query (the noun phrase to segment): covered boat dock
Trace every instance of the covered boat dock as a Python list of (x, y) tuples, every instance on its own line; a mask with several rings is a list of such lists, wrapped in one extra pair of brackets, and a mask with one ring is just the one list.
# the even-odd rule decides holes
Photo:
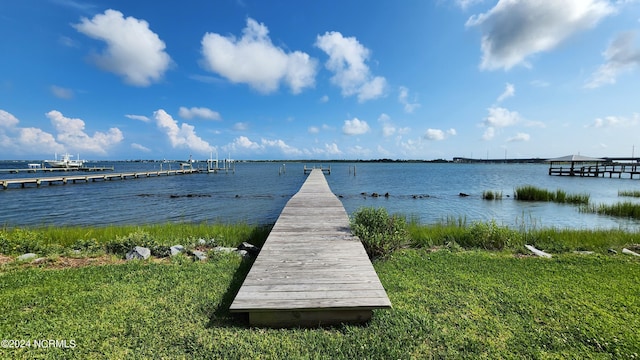
[(561, 157), (545, 160), (550, 163), (548, 171), (549, 175), (564, 176), (596, 177), (607, 177), (611, 178), (615, 177), (622, 178), (628, 174), (628, 178), (632, 179), (636, 176), (640, 177), (640, 164), (636, 158), (626, 158), (622, 159), (610, 158), (599, 158), (576, 155), (569, 155)]

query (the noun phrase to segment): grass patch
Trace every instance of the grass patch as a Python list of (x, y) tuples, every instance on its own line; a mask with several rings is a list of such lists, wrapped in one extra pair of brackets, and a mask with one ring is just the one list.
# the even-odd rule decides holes
[(501, 191), (497, 191), (485, 190), (484, 192), (483, 190), (482, 198), (485, 200), (502, 200), (503, 196), (503, 194)]
[(626, 201), (627, 202), (620, 202), (613, 204), (605, 204), (586, 206), (581, 209), (581, 211), (608, 215), (612, 216), (629, 218), (636, 219), (640, 219), (640, 204)]
[(524, 244), (530, 244), (540, 249), (556, 253), (585, 250), (607, 253), (608, 249), (620, 250), (624, 247), (628, 247), (638, 242), (637, 233), (616, 229), (584, 229), (526, 228), (514, 229), (500, 225), (493, 221), (486, 223), (479, 222), (468, 224), (461, 220), (457, 221), (450, 220), (431, 225), (424, 225), (413, 221), (409, 223), (408, 228), (409, 237), (411, 241), (410, 246), (417, 248), (427, 248), (456, 245), (469, 249), (508, 250), (514, 252), (521, 252)]
[(517, 187), (514, 193), (515, 200), (528, 201), (541, 201), (563, 203), (578, 205), (585, 205), (589, 203), (590, 195), (588, 194), (568, 194), (563, 190), (559, 189), (554, 192), (529, 185)]
[(640, 197), (640, 190), (619, 190), (618, 192), (618, 196), (625, 197)]
[(91, 252), (98, 251), (105, 251), (119, 254), (127, 248), (133, 245), (149, 246), (158, 248), (167, 247), (181, 243), (185, 245), (195, 242), (199, 239), (214, 240), (217, 245), (233, 247), (245, 241), (258, 246), (262, 245), (271, 230), (271, 226), (242, 224), (218, 224), (200, 223), (196, 224), (180, 223), (167, 223), (136, 226), (78, 227), (59, 227), (11, 228), (5, 227), (0, 229), (0, 254), (19, 254), (33, 252), (41, 255), (56, 254), (71, 250), (79, 250)]
[(231, 316), (227, 311), (235, 290), (249, 268), (235, 255), (217, 257), (207, 262), (158, 263), (142, 262), (59, 270), (45, 270), (37, 268), (15, 268), (0, 272), (0, 301), (3, 305), (3, 320), (0, 324), (0, 334), (9, 339), (66, 339), (75, 341), (76, 347), (71, 349), (47, 348), (0, 349), (0, 357), (18, 359), (47, 358), (91, 359), (114, 358), (324, 358), (341, 359), (484, 358), (636, 358), (640, 355), (640, 308), (637, 295), (640, 291), (640, 262), (633, 257), (561, 255), (553, 259), (517, 258), (509, 254), (480, 251), (457, 252), (405, 249), (394, 253), (383, 261), (375, 261), (374, 266), (393, 304), (393, 310), (374, 311), (373, 321), (363, 326), (348, 325), (319, 329), (265, 329), (248, 327), (244, 319)]

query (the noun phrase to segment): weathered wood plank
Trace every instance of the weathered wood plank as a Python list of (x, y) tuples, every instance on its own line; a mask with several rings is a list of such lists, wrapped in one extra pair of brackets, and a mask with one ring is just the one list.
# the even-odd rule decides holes
[(284, 326), (304, 326), (369, 320), (372, 309), (389, 308), (391, 304), (381, 283), (359, 239), (351, 234), (348, 216), (339, 199), (332, 193), (321, 170), (313, 170), (297, 194), (290, 199), (280, 215), (230, 308), (231, 312), (249, 312), (251, 325)]

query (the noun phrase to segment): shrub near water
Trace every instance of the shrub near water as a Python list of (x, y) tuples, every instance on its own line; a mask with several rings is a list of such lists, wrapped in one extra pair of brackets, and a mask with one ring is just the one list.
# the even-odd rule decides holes
[(371, 259), (378, 258), (383, 258), (391, 254), (392, 252), (409, 243), (407, 228), (406, 219), (398, 215), (394, 215), (390, 216), (384, 208), (362, 208), (354, 212), (351, 223), (351, 227), (353, 234), (359, 237)]

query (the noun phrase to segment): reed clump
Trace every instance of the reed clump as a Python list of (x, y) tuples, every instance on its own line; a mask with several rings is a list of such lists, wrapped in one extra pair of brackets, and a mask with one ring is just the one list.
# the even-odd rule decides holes
[(625, 197), (640, 197), (640, 190), (619, 190), (618, 192), (618, 196)]
[(517, 187), (514, 193), (515, 200), (528, 201), (541, 201), (572, 204), (577, 205), (585, 205), (589, 203), (590, 198), (590, 194), (568, 194), (564, 190), (558, 189), (555, 192), (529, 185)]
[(483, 191), (483, 193), (482, 198), (485, 200), (502, 200), (503, 196), (503, 195), (502, 191), (498, 191), (487, 190)]
[(612, 216), (629, 218), (636, 219), (640, 219), (640, 204), (627, 201), (623, 202), (619, 202), (614, 204), (603, 204), (587, 206), (581, 208), (581, 211), (599, 214), (603, 214)]

